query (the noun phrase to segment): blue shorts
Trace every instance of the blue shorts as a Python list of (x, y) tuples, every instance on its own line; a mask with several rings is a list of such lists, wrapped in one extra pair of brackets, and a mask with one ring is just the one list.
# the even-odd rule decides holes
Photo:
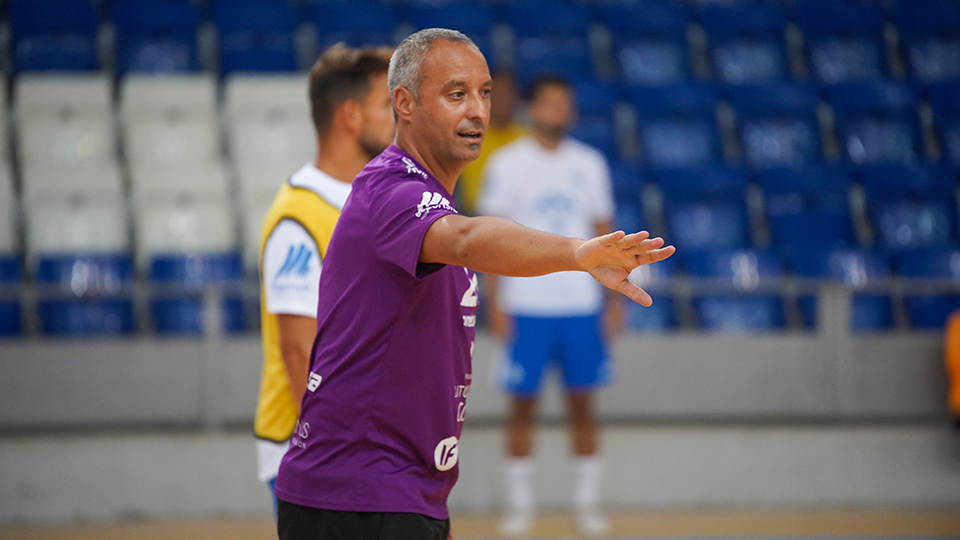
[(602, 334), (599, 315), (571, 317), (538, 317), (514, 316), (513, 342), (506, 345), (506, 356), (501, 379), (506, 390), (512, 394), (531, 395), (538, 393), (544, 370), (553, 362), (560, 368), (567, 390), (572, 392), (590, 390), (606, 384), (612, 379), (612, 370)]

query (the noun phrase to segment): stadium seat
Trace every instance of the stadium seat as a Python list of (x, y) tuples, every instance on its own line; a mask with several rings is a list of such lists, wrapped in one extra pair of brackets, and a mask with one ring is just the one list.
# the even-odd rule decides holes
[(885, 74), (884, 25), (882, 13), (877, 7), (852, 0), (807, 0), (795, 3), (797, 24), (803, 33), (811, 72), (820, 81), (828, 84), (881, 78)]
[(789, 256), (796, 248), (814, 245), (822, 248), (851, 247), (855, 242), (853, 223), (849, 208), (848, 193), (850, 186), (850, 175), (844, 168), (839, 166), (821, 165), (794, 169), (768, 169), (759, 173), (758, 182), (765, 196), (768, 223), (773, 246)]
[(738, 129), (744, 162), (753, 169), (805, 166), (820, 160), (820, 149), (816, 111), (819, 102), (816, 89), (806, 83), (790, 82), (776, 82), (760, 85), (746, 85), (729, 88), (730, 101), (736, 112)]
[(929, 101), (933, 110), (935, 126), (944, 157), (956, 166), (960, 164), (960, 83), (951, 80), (951, 82), (935, 83), (928, 88)]
[(297, 59), (295, 35), (298, 23), (297, 9), (289, 3), (275, 0), (220, 0), (214, 4), (213, 17), (219, 36), (220, 71), (224, 74), (236, 71), (293, 71), (297, 69)]
[(491, 45), (490, 31), (496, 21), (496, 15), (492, 6), (488, 4), (479, 2), (455, 2), (435, 2), (413, 3), (409, 6), (409, 18), (410, 22), (416, 30), (428, 28), (451, 28), (462, 32), (472, 39), (491, 64), (496, 64)]
[(6, 7), (10, 25), (13, 65), (15, 72), (36, 71), (93, 71), (99, 69), (100, 65), (97, 47), (97, 37), (99, 22), (98, 14), (90, 0), (9, 0)]
[[(960, 251), (955, 247), (941, 247), (937, 248), (925, 248), (901, 251), (897, 256), (897, 266), (899, 274), (905, 278), (916, 278), (937, 280), (939, 286), (943, 287), (948, 284), (953, 286), (960, 281)], [(960, 296), (943, 291), (936, 294), (906, 294), (904, 300), (911, 326), (915, 328), (943, 329), (950, 312), (960, 308)]]
[(22, 267), (18, 258), (8, 253), (0, 253), (0, 338), (20, 336), (22, 332), (22, 310), (19, 298), (20, 287), (23, 277)]
[(914, 162), (923, 154), (918, 129), (918, 96), (916, 90), (907, 83), (884, 81), (878, 82), (839, 84), (827, 89), (827, 96), (834, 110), (835, 121), (845, 157), (857, 165), (887, 162)]
[(113, 0), (112, 5), (112, 19), (116, 32), (117, 71), (126, 72), (170, 73), (193, 71), (198, 67), (197, 35), (199, 20), (198, 8), (191, 0)]
[(747, 184), (747, 178), (743, 171), (722, 167), (704, 169), (665, 169), (657, 171), (657, 181), (664, 195), (664, 208), (667, 224), (670, 231), (670, 242), (680, 250), (689, 252), (701, 250), (725, 250), (743, 248), (749, 245), (749, 229), (744, 194)]
[[(241, 192), (245, 194), (252, 188), (266, 185), (273, 192), (284, 178), (313, 158), (316, 152), (316, 137), (310, 115), (310, 109), (307, 93), (308, 79), (302, 75), (260, 76), (231, 75), (226, 79), (224, 109), (230, 153), (238, 169), (241, 182)], [(273, 173), (265, 177), (250, 177), (244, 172), (257, 169), (273, 169)], [(248, 185), (248, 180), (252, 180), (254, 184)]]
[[(887, 295), (863, 290), (890, 277), (890, 266), (888, 257), (881, 252), (875, 252), (843, 248), (832, 250), (825, 250), (822, 246), (808, 245), (797, 250), (791, 262), (794, 273), (802, 278), (836, 281), (842, 283), (853, 292), (850, 308), (850, 329), (859, 332), (868, 332), (888, 330), (893, 327), (893, 311), (891, 298)], [(818, 324), (818, 302), (816, 296), (804, 295), (798, 299), (801, 314), (805, 328), (814, 329)]]
[(223, 192), (193, 193), (185, 191), (152, 196), (146, 200), (134, 200), (137, 226), (138, 265), (145, 267), (151, 288), (151, 312), (154, 331), (160, 334), (202, 334), (203, 287), (216, 285), (225, 288), (222, 302), (224, 329), (229, 332), (245, 330), (244, 302), (240, 293), (230, 288), (232, 280), (242, 277), (242, 262), (236, 250), (233, 221)]
[(621, 77), (626, 83), (647, 85), (674, 84), (690, 77), (686, 31), (689, 20), (689, 12), (680, 3), (665, 1), (646, 1), (626, 3), (602, 3), (603, 19), (613, 38), (613, 47)]
[(784, 30), (786, 23), (786, 14), (781, 6), (751, 3), (732, 7), (710, 7), (704, 10), (701, 19), (708, 40), (710, 57), (716, 77), (726, 84), (756, 83), (786, 78), (789, 72), (784, 43)]
[(912, 328), (942, 331), (946, 324), (947, 320), (952, 313), (960, 308), (960, 295), (950, 294), (946, 295), (911, 295), (904, 298), (905, 305), (910, 322)]
[(896, 21), (903, 50), (903, 55), (911, 75), (922, 83), (929, 83), (960, 78), (960, 7), (956, 2), (940, 0), (921, 0), (914, 2), (900, 2), (896, 17)]
[(221, 153), (219, 124), (216, 115), (216, 88), (214, 79), (207, 75), (196, 75), (161, 77), (137, 76), (130, 75), (123, 80), (121, 90), (121, 113), (125, 136), (124, 141), (127, 155), (133, 171), (159, 168), (174, 170), (219, 161)]
[(585, 38), (592, 20), (590, 9), (586, 4), (577, 0), (529, 0), (525, 1), (505, 3), (506, 19), (518, 37), (534, 37), (550, 35), (558, 36), (563, 35)]
[(711, 164), (720, 159), (720, 144), (717, 130), (715, 113), (717, 98), (716, 91), (710, 86), (699, 82), (655, 87), (634, 87), (629, 90), (630, 100), (636, 110), (638, 121), (638, 133), (643, 157), (649, 166), (659, 168), (695, 168)]
[(71, 255), (47, 255), (39, 259), (36, 268), (36, 279), (40, 298), (37, 306), (41, 332), (48, 335), (63, 336), (112, 336), (130, 334), (134, 331), (134, 318), (130, 287), (133, 280), (133, 268), (131, 258), (122, 254), (75, 254)]
[(891, 250), (945, 246), (955, 241), (957, 237), (955, 187), (952, 172), (948, 166), (887, 164), (860, 168), (859, 177), (865, 188), (869, 208), (879, 244)]
[(1, 164), (0, 169), (0, 255), (13, 253), (18, 250), (18, 232), (17, 220), (19, 214), (17, 210), (17, 197), (14, 188), (12, 171), (9, 164)]
[(689, 251), (682, 257), (690, 276), (715, 280), (720, 291), (706, 294), (698, 293), (693, 296), (693, 305), (698, 327), (709, 332), (732, 333), (767, 332), (784, 328), (785, 322), (783, 299), (777, 295), (766, 292), (761, 288), (764, 282), (780, 278), (783, 274), (783, 264), (773, 253), (748, 250), (729, 251)]
[(678, 318), (676, 313), (675, 300), (670, 294), (669, 289), (670, 280), (676, 273), (677, 264), (676, 259), (671, 258), (651, 265), (644, 265), (637, 268), (630, 274), (630, 281), (646, 290), (654, 299), (653, 306), (645, 307), (631, 301), (626, 302), (626, 325), (629, 331), (646, 334), (667, 332), (678, 328)]
[(611, 83), (597, 80), (585, 80), (576, 85), (577, 106), (579, 114), (578, 121), (571, 134), (575, 138), (584, 142), (602, 151), (609, 160), (617, 160), (619, 155), (614, 118), (614, 108), (618, 99), (617, 87)]
[(115, 136), (109, 78), (99, 75), (25, 74), (15, 78), (15, 114), (21, 164), (26, 167), (37, 166), (68, 168), (116, 162)]
[(367, 45), (395, 45), (393, 34), (399, 22), (397, 10), (394, 4), (372, 0), (350, 0), (346, 1), (316, 2), (310, 8), (311, 20), (315, 25), (318, 36), (317, 42), (321, 51), (338, 42), (344, 41), (347, 45), (357, 47)]
[(44, 253), (104, 253), (127, 252), (129, 244), (126, 209), (121, 193), (76, 191), (63, 193), (26, 194), (23, 200), (26, 232), (26, 250), (28, 261), (34, 260)]
[(610, 164), (612, 189), (614, 195), (616, 228), (624, 231), (633, 232), (645, 229), (646, 224), (641, 197), (645, 181), (645, 176), (642, 170), (633, 163), (614, 161)]
[(594, 78), (591, 49), (586, 36), (572, 35), (546, 35), (548, 36), (522, 37), (516, 42), (516, 71), (521, 83), (526, 86), (539, 76), (550, 75), (560, 75), (575, 83)]

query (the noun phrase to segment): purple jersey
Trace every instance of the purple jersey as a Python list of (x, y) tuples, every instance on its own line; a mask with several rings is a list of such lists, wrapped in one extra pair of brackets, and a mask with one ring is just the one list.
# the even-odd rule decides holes
[(357, 176), (334, 233), (321, 271), (318, 313), (318, 330), (301, 415), (280, 469), (275, 491), (279, 499), (304, 506), (341, 511), (420, 513), (438, 519), (447, 519), (447, 498), (458, 477), (458, 443), (464, 417), (465, 400), (471, 384), (471, 365), (478, 298), (476, 274), (462, 267), (417, 263), (427, 229), (440, 217), (456, 212), (444, 187), (401, 148), (390, 146)]

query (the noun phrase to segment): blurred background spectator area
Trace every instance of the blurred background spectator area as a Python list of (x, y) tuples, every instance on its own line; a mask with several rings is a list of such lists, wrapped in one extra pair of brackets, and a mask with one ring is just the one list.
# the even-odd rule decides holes
[(612, 169), (619, 228), (652, 230), (679, 248), (675, 260), (638, 270), (634, 277), (658, 298), (652, 309), (629, 307), (629, 330), (636, 332), (806, 332), (817, 328), (818, 287), (829, 282), (851, 290), (850, 329), (860, 333), (942, 328), (948, 314), (960, 306), (957, 176), (960, 165), (960, 3), (947, 0), (638, 0), (554, 0), (484, 1), (450, 0), (6, 0), (1, 2), (0, 67), (4, 76), (0, 122), (0, 336), (200, 335), (212, 325), (226, 334), (257, 333), (257, 245), (262, 217), (280, 181), (313, 157), (314, 141), (306, 97), (306, 71), (322, 49), (341, 40), (353, 46), (393, 44), (418, 28), (455, 27), (473, 38), (495, 69), (513, 70), (522, 84), (541, 74), (562, 74), (576, 83), (581, 116), (573, 135), (605, 152)]

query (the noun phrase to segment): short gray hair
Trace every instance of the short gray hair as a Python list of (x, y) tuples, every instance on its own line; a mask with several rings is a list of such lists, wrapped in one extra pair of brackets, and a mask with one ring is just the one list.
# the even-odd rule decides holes
[(388, 71), (388, 85), (391, 96), (398, 87), (403, 86), (412, 92), (415, 98), (419, 100), (422, 77), (422, 68), (426, 55), (436, 40), (440, 39), (458, 43), (463, 43), (477, 48), (470, 38), (458, 31), (444, 28), (428, 28), (414, 33), (405, 38), (397, 47), (391, 58)]

